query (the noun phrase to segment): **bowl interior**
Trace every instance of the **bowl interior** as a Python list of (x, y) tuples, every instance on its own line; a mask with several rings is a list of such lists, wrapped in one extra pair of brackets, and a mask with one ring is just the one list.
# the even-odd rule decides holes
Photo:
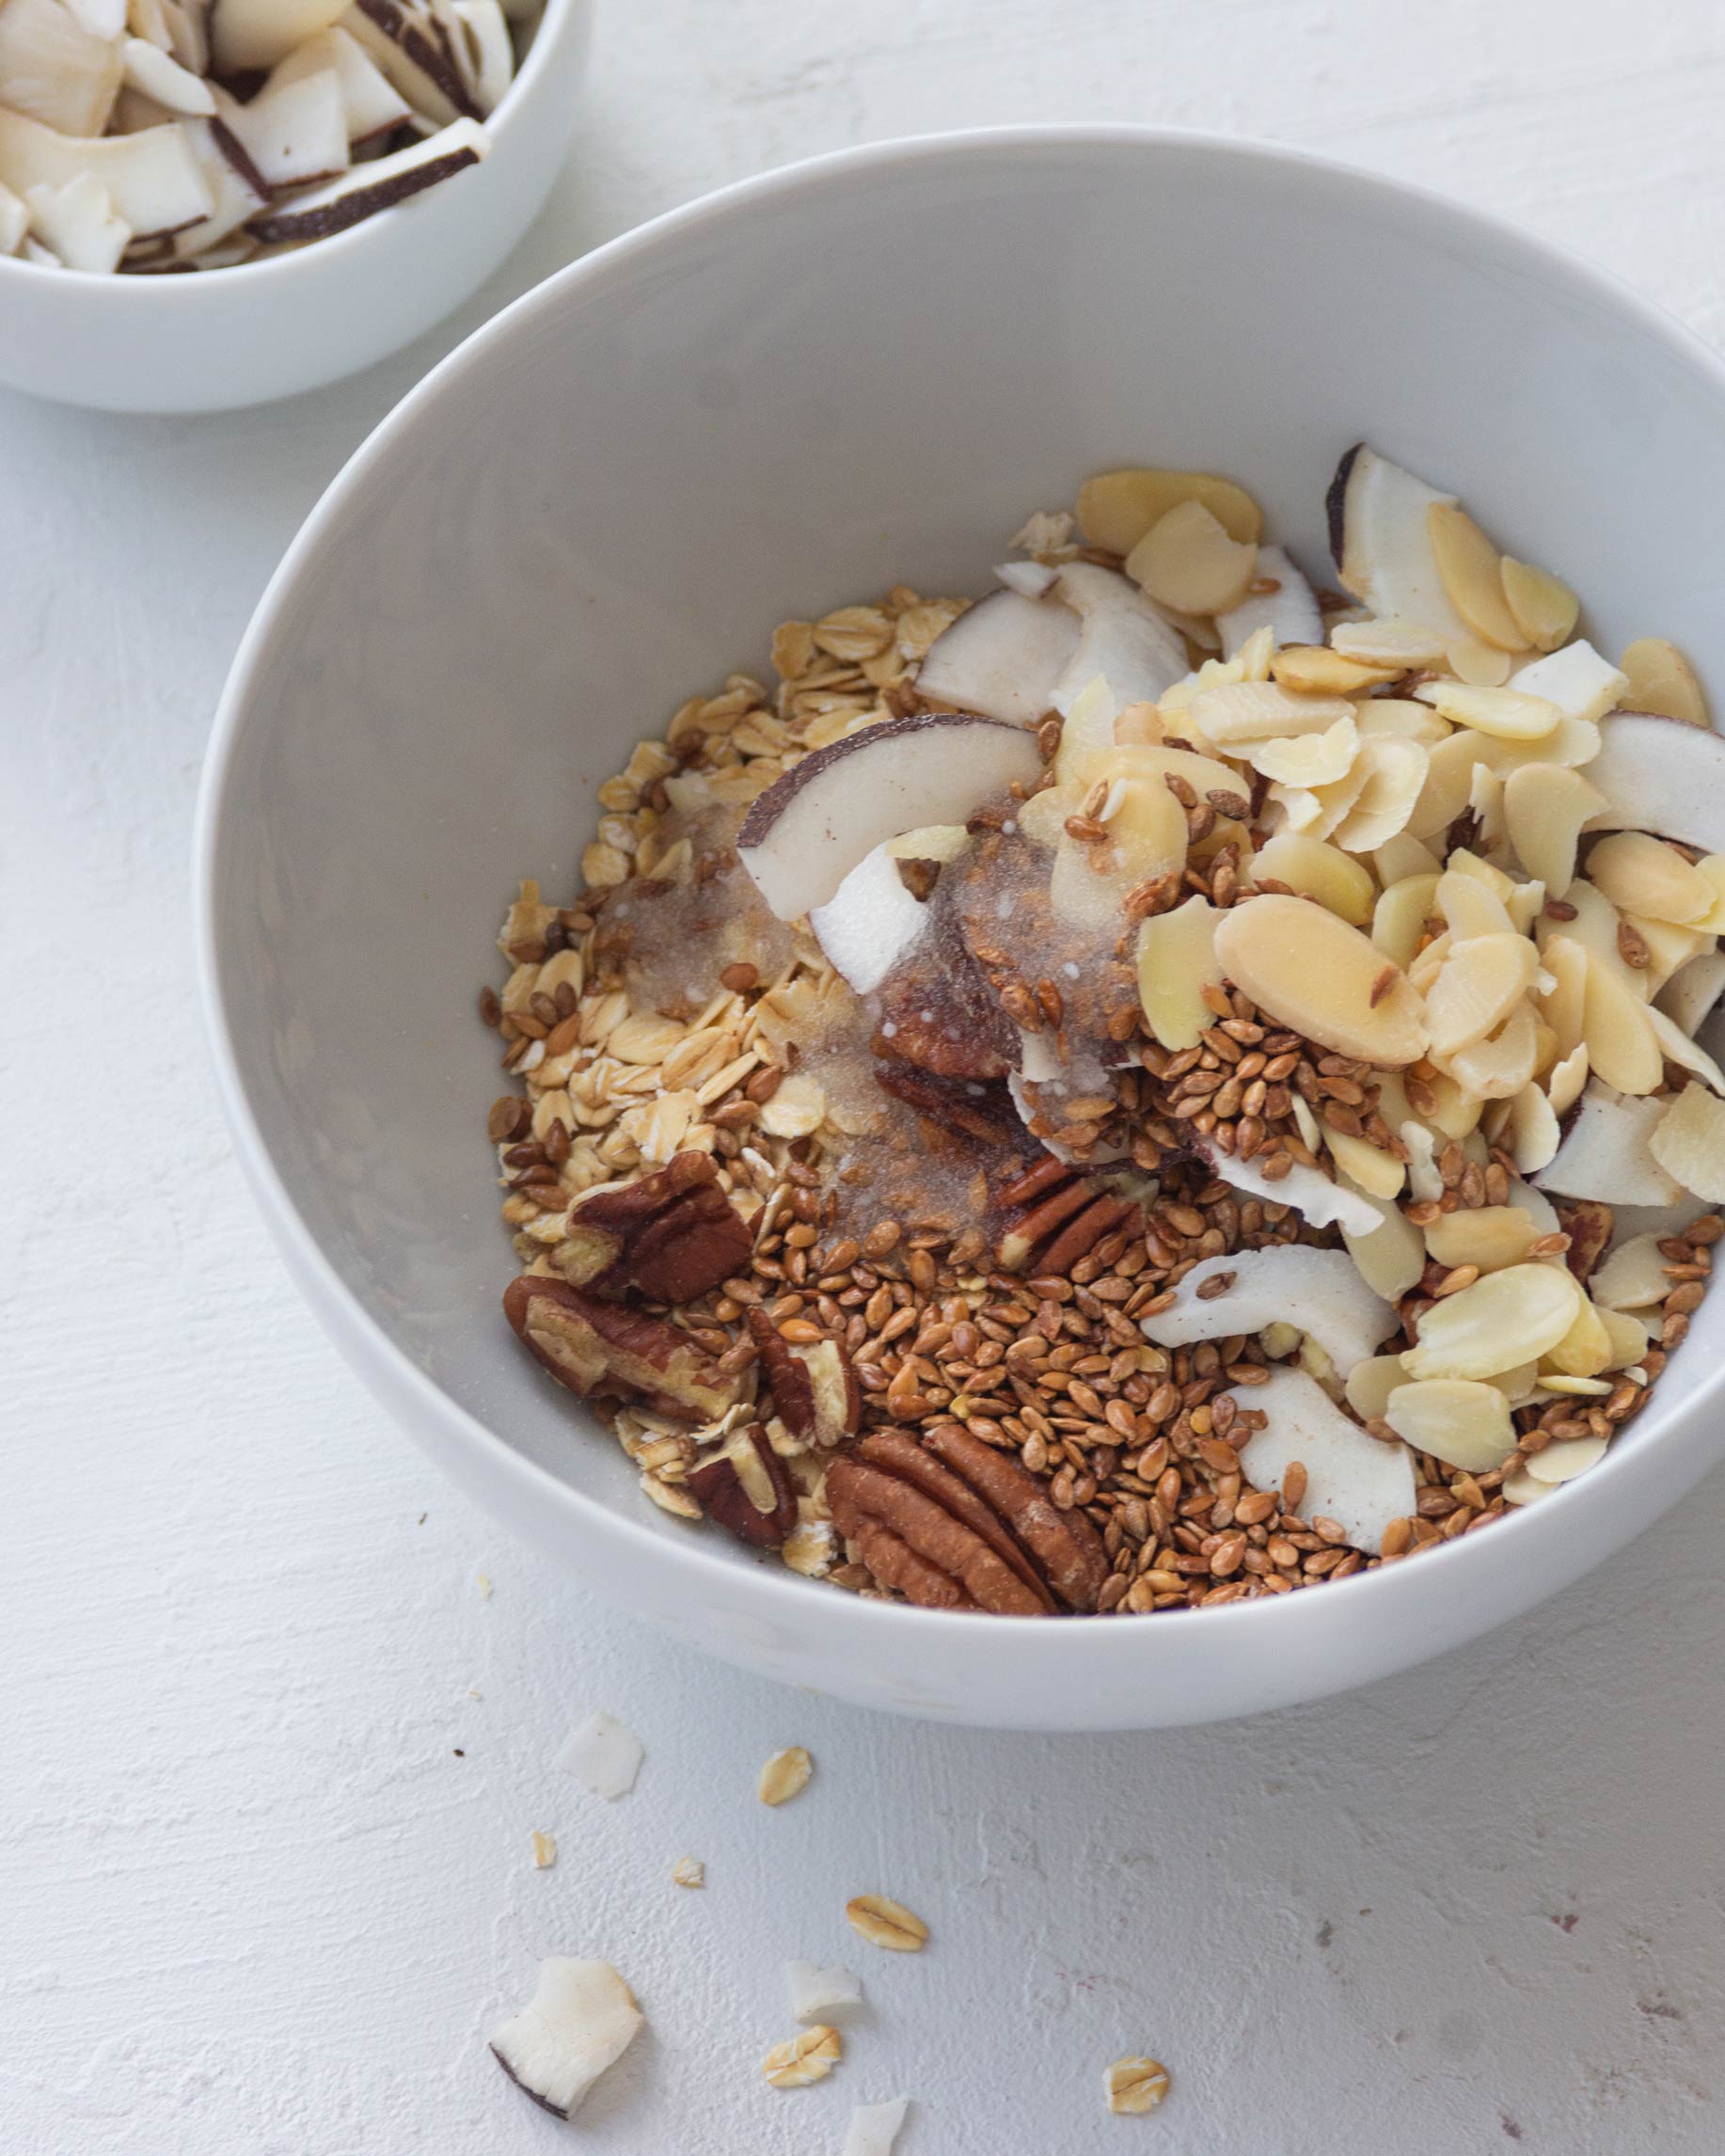
[(343, 476), (292, 554), (241, 658), (208, 806), (214, 980), (241, 1086), (269, 1165), (327, 1260), (375, 1324), (451, 1398), (563, 1481), (686, 1548), (688, 1530), (652, 1512), (626, 1464), (514, 1347), (497, 1307), (511, 1267), (483, 1117), (501, 1081), (473, 999), (499, 963), (491, 941), (519, 875), (571, 891), (599, 783), (688, 695), (737, 667), (764, 671), (772, 626), (906, 582), (930, 592), (978, 592), (1029, 510), (1068, 504), (1086, 472), (1132, 461), (1210, 468), (1240, 477), (1309, 574), (1329, 576), (1322, 495), (1339, 452), (1361, 436), (1461, 496), (1504, 546), (1570, 579), (1604, 648), (1646, 632), (1670, 635), (1725, 693), (1725, 627), (1712, 538), (1725, 485), (1725, 399), (1707, 361), (1623, 293), (1443, 204), (1280, 154), (1188, 141), (1070, 133), (869, 151), (736, 191), (579, 264), (494, 323), (423, 386)]

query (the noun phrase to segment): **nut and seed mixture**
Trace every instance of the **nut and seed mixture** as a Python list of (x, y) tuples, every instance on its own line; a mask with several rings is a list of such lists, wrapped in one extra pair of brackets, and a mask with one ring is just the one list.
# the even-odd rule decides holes
[(504, 1309), (530, 1352), (607, 1419), (653, 1503), (861, 1594), (991, 1613), (1156, 1612), (1281, 1594), (1399, 1561), (1490, 1524), (1592, 1467), (1641, 1406), (1704, 1292), (1725, 1198), (1725, 1077), (1696, 1038), (1725, 987), (1725, 756), (1691, 667), (1670, 644), (1643, 639), (1614, 666), (1576, 634), (1578, 601), (1556, 578), (1502, 554), (1458, 504), (1362, 445), (1344, 458), (1328, 499), (1340, 593), (1308, 584), (1240, 487), (1211, 475), (1133, 469), (1093, 478), (1071, 514), (1033, 516), (986, 599), (928, 598), (906, 588), (775, 632), (772, 686), (743, 673), (684, 704), (606, 785), (576, 893), (523, 882), (499, 940), (510, 971), (480, 998), (512, 1085), (488, 1114), (518, 1260)]

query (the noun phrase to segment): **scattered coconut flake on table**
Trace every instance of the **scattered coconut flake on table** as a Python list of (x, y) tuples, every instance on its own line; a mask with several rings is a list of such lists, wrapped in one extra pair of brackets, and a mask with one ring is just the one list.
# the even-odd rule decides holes
[(611, 1800), (632, 1791), (645, 1752), (640, 1739), (627, 1727), (604, 1711), (595, 1711), (569, 1735), (552, 1763), (557, 1769), (574, 1774), (591, 1794)]
[(862, 1979), (841, 1966), (823, 1967), (805, 1960), (794, 1959), (784, 1964), (793, 2017), (803, 2021), (824, 2012), (862, 2004)]
[(505, 2072), (532, 2099), (559, 2117), (569, 2119), (599, 2076), (622, 2055), (644, 2022), (631, 1991), (615, 1968), (606, 1961), (553, 1956), (541, 1962), (536, 1990), (526, 2005), (493, 2031), (488, 2045)]
[(855, 2106), (852, 2111), (841, 2156), (892, 2156), (895, 2141), (908, 2111), (909, 2100), (902, 2098), (878, 2103)]

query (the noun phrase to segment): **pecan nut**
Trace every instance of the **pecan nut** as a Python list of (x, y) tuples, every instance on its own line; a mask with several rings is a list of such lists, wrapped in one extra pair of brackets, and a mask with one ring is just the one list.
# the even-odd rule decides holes
[(673, 1304), (694, 1299), (747, 1265), (752, 1247), (752, 1232), (729, 1203), (710, 1155), (690, 1149), (674, 1155), (665, 1167), (630, 1184), (601, 1187), (576, 1200), (568, 1214), (560, 1267), (573, 1285), (617, 1295), (632, 1288), (650, 1299)]
[(861, 1419), (862, 1394), (854, 1368), (834, 1340), (827, 1339), (810, 1344), (786, 1341), (764, 1308), (757, 1305), (747, 1309), (747, 1324), (779, 1418), (793, 1435), (826, 1450), (856, 1433)]
[(927, 1431), (921, 1443), (903, 1432), (878, 1431), (828, 1468), (825, 1491), (834, 1523), (877, 1578), (924, 1607), (975, 1608), (997, 1614), (1047, 1614), (1060, 1608), (1092, 1610), (1110, 1568), (1100, 1540), (1083, 1513), (1060, 1513), (1039, 1483), (1018, 1465), (955, 1423)]
[(518, 1337), (552, 1375), (581, 1397), (631, 1399), (675, 1419), (697, 1422), (718, 1419), (739, 1397), (741, 1381), (722, 1371), (688, 1334), (659, 1319), (592, 1295), (548, 1276), (524, 1275), (510, 1283), (503, 1299), (505, 1313)]
[(1048, 1153), (994, 1193), (996, 1207), (1014, 1215), (1000, 1238), (997, 1254), (1002, 1269), (1014, 1272), (1031, 1269), (1042, 1276), (1062, 1276), (1103, 1240), (1142, 1213), (1137, 1202), (1120, 1197)]
[(956, 923), (942, 912), (881, 983), (878, 992), (881, 1030), (875, 1038), (876, 1054), (911, 1064), (941, 1078), (985, 1083), (1003, 1081), (1015, 1065), (1016, 1037), (982, 969), (960, 938)]
[[(907, 1061), (878, 1060), (874, 1073), (877, 1086), (942, 1130), (993, 1146), (1008, 1146), (1021, 1141), (1022, 1128), (1005, 1084), (940, 1076)], [(878, 1038), (874, 1045), (878, 1056), (890, 1045)]]
[(799, 1515), (795, 1493), (783, 1463), (774, 1451), (764, 1430), (757, 1424), (735, 1435), (723, 1451), (688, 1472), (686, 1486), (705, 1505), (709, 1514), (739, 1540), (754, 1548), (779, 1547), (797, 1524)]

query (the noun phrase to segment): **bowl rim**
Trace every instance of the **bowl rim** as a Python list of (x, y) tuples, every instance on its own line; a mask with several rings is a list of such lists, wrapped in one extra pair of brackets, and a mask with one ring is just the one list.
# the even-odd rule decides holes
[[(82, 292), (141, 288), (181, 294), (214, 284), (224, 290), (234, 289), (230, 280), (243, 275), (253, 284), (271, 273), (290, 275), (308, 259), (326, 263), (336, 249), (347, 253), (367, 243), (366, 234), (394, 229), (403, 212), (413, 208), (419, 198), (410, 196), (343, 230), (264, 259), (231, 264), (218, 271), (181, 277), (146, 277), (94, 273), (30, 262), (21, 255), (0, 256), (0, 290), (8, 277), (18, 275), (36, 279), (53, 279), (57, 286), (75, 278), (71, 289)], [(527, 55), (501, 99), (482, 123), (500, 140), (522, 97), (548, 66), (569, 18), (581, 16), (591, 0), (544, 0)], [(182, 296), (167, 304), (187, 304)]]
[[(567, 1482), (514, 1448), (449, 1395), (388, 1335), (328, 1260), (288, 1193), (246, 1098), (222, 990), (216, 911), (226, 799), (255, 676), (292, 592), (344, 507), (402, 435), (455, 382), (486, 364), (490, 350), (586, 287), (600, 300), (612, 278), (664, 245), (747, 214), (758, 202), (847, 187), (859, 174), (997, 153), (1084, 151), (1193, 153), (1229, 165), (1316, 174), (1347, 187), (1396, 198), (1420, 214), (1538, 273), (1552, 274), (1638, 323), (1725, 399), (1725, 363), (1692, 331), (1614, 274), (1505, 219), (1421, 185), (1304, 150), (1203, 131), (1103, 122), (1049, 122), (947, 131), (836, 150), (736, 182), (646, 221), (556, 271), (471, 333), (412, 388), (359, 445), (310, 510), (263, 592), (234, 657), (213, 725), (196, 810), (193, 840), (198, 988), (220, 1096), (239, 1158), (275, 1240), (321, 1323), (370, 1383), (361, 1355), (381, 1364), (397, 1419), (406, 1401), (457, 1449), (478, 1452), (521, 1500), (566, 1509), (687, 1584), (764, 1598), (769, 1613), (794, 1619), (823, 1586), (783, 1566), (745, 1565), (705, 1535), (674, 1540)], [(1640, 1439), (1484, 1535), (1461, 1535), (1411, 1566), (1398, 1562), (1325, 1584), (1315, 1613), (1306, 1595), (1268, 1596), (1180, 1612), (1179, 1639), (1220, 1641), (1225, 1625), (1236, 1646), (1257, 1632), (1289, 1655), (1345, 1593), (1387, 1619), (1398, 1607), (1411, 1619), (1441, 1578), (1458, 1598), (1499, 1569), (1499, 1551), (1525, 1561), (1561, 1546), (1585, 1509), (1599, 1514), (1646, 1450), (1725, 1386), (1725, 1361), (1649, 1419)], [(952, 1640), (956, 1624), (988, 1654), (1023, 1638), (1021, 1619), (831, 1594), (834, 1625), (853, 1624), (883, 1646)], [(1083, 1662), (1100, 1652), (1143, 1658), (1147, 1676), (1164, 1633), (1123, 1625), (1105, 1625), (1068, 1622), (1044, 1628), (1045, 1651)]]

